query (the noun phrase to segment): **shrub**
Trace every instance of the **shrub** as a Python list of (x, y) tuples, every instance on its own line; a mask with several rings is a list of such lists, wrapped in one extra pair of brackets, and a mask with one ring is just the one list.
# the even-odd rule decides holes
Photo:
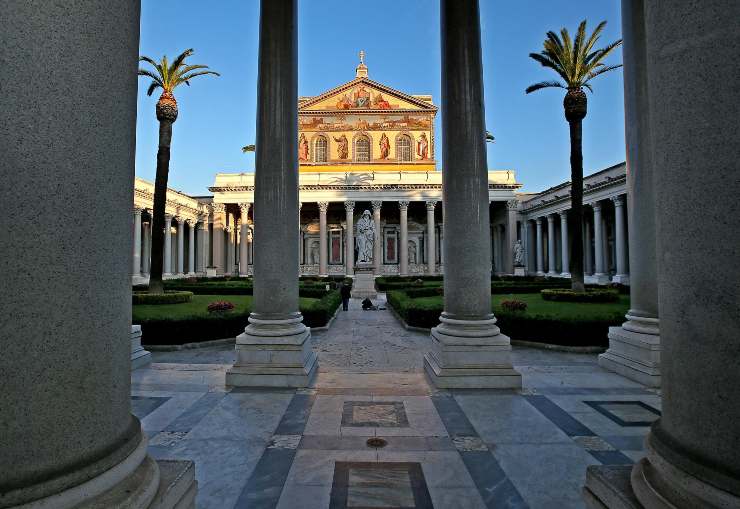
[(566, 289), (543, 289), (540, 293), (544, 300), (564, 302), (602, 303), (619, 302), (619, 295), (618, 291), (607, 289), (589, 289), (585, 292), (576, 292)]
[(208, 304), (207, 308), (208, 312), (226, 312), (234, 309), (234, 304), (230, 302), (226, 301), (216, 301)]
[(341, 301), (340, 291), (333, 290), (329, 292), (325, 292), (321, 299), (315, 303), (301, 308), (304, 324), (309, 327), (319, 327), (327, 325), (329, 321), (336, 311)]
[(505, 310), (511, 312), (525, 312), (528, 306), (527, 303), (519, 300), (505, 300), (501, 302), (501, 307)]
[(165, 291), (165, 293), (156, 293), (134, 292), (132, 295), (132, 302), (134, 305), (141, 304), (155, 305), (172, 304), (176, 304), (190, 302), (194, 292), (184, 291)]

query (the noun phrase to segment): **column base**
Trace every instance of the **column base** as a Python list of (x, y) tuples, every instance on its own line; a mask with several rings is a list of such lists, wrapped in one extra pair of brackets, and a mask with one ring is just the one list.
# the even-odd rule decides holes
[(567, 272), (562, 272), (559, 276), (562, 278), (571, 278), (571, 273)]
[(431, 351), (424, 355), (424, 369), (436, 388), (521, 388), (521, 376), (513, 367), (510, 360), (511, 347), (509, 338), (501, 333), (495, 324), (496, 318), (471, 321), (453, 319), (443, 314), (440, 318), (441, 324), (431, 330), (433, 345)]
[(644, 509), (637, 499), (631, 487), (630, 478), (633, 465), (592, 465), (587, 468), (586, 481), (583, 490), (583, 499), (588, 509)]
[(141, 344), (141, 338), (142, 334), (140, 325), (131, 325), (131, 370), (137, 369), (151, 363), (151, 353), (143, 348)]
[(595, 273), (597, 274), (589, 275), (584, 277), (584, 284), (593, 284), (604, 285), (608, 284), (610, 280), (608, 275), (603, 273)]
[(538, 271), (534, 274), (537, 276), (544, 277), (546, 275), (545, 272), (541, 271)]
[(236, 338), (236, 363), (226, 372), (226, 385), (246, 387), (277, 387), (296, 388), (309, 386), (317, 370), (318, 360), (310, 345), (310, 330), (303, 325), (300, 313), (295, 313), (293, 318), (278, 320), (271, 320), (259, 318), (253, 314), (249, 318), (250, 324), (243, 333)]
[(618, 274), (612, 277), (612, 282), (615, 283), (625, 285), (629, 285), (629, 275), (623, 274)]
[(189, 278), (192, 277), (196, 277), (196, 272), (191, 272), (193, 271), (186, 273), (185, 276)]
[(217, 268), (215, 267), (208, 267), (206, 270), (206, 277), (212, 278), (210, 277), (217, 277)]
[(548, 271), (546, 274), (546, 276), (551, 277), (558, 277), (559, 275), (560, 274), (555, 271)]
[(524, 267), (515, 267), (514, 272), (514, 276), (526, 276), (526, 271)]
[(375, 277), (372, 272), (362, 272), (358, 271), (355, 275), (351, 292), (351, 296), (354, 298), (377, 298), (377, 292), (375, 288)]
[[(83, 483), (49, 496), (16, 505), (3, 507), (23, 509), (105, 509), (116, 507), (151, 509), (187, 509), (194, 508), (197, 485), (194, 472), (195, 468), (193, 461), (179, 460), (162, 460), (156, 461), (147, 455), (147, 436), (142, 434), (140, 442), (132, 452), (116, 465)], [(0, 505), (7, 496), (9, 500), (21, 494), (17, 492), (11, 492), (0, 495)]]
[(599, 365), (605, 368), (649, 387), (660, 387), (661, 382), (660, 359), (661, 345), (657, 318), (639, 317), (627, 314), (628, 321), (621, 327), (610, 327), (608, 335), (609, 339), (609, 349), (598, 357)]

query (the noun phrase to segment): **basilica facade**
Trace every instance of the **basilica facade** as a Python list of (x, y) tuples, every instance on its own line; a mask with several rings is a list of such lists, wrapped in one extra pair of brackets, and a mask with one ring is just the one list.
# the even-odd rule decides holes
[[(298, 133), (300, 245), (298, 262), (303, 275), (353, 275), (358, 267), (369, 268), (377, 275), (432, 275), (444, 272), (443, 244), (445, 240), (444, 211), (442, 207), (442, 172), (437, 169), (434, 124), (438, 109), (430, 95), (411, 95), (371, 80), (361, 56), (354, 79), (315, 97), (298, 98)], [(217, 173), (208, 197), (192, 197), (173, 190), (167, 192), (164, 277), (247, 275), (253, 274), (254, 232), (259, 226), (254, 220), (255, 173)], [(538, 193), (522, 193), (514, 170), (488, 171), (489, 212), (491, 227), (491, 267), (494, 274), (526, 274), (568, 277), (568, 232), (569, 182)], [(625, 165), (620, 164), (584, 178), (584, 215), (585, 267), (588, 283), (628, 282)], [(150, 268), (152, 183), (136, 178), (134, 202), (134, 259), (132, 271), (135, 282), (145, 282)], [(514, 254), (520, 245), (522, 254), (518, 264)]]

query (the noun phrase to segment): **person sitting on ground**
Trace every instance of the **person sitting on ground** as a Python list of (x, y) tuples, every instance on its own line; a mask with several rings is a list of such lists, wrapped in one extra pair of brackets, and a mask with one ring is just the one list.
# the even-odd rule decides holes
[(343, 283), (340, 289), (340, 293), (342, 300), (343, 311), (348, 311), (348, 304), (351, 294), (351, 288), (348, 284)]
[(365, 310), (373, 310), (377, 309), (369, 298), (366, 297), (362, 302), (362, 309)]

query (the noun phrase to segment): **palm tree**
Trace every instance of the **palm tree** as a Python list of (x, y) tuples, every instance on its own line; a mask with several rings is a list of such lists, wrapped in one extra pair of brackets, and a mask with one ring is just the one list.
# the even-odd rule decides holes
[(146, 56), (141, 56), (139, 61), (149, 63), (155, 70), (139, 69), (138, 75), (153, 79), (146, 93), (149, 97), (156, 89), (161, 88), (163, 92), (156, 104), (156, 117), (160, 124), (153, 209), (151, 259), (149, 293), (160, 293), (164, 292), (162, 280), (166, 193), (168, 180), (172, 127), (178, 116), (178, 105), (173, 93), (175, 88), (184, 83), (189, 86), (194, 77), (210, 74), (220, 76), (217, 72), (209, 70), (206, 65), (185, 65), (185, 59), (193, 54), (193, 48), (182, 52), (170, 65), (165, 55), (159, 63)]
[(572, 41), (566, 28), (561, 29), (560, 37), (552, 31), (547, 32), (543, 51), (539, 53), (530, 53), (530, 57), (542, 65), (555, 71), (563, 81), (545, 81), (529, 86), (526, 90), (527, 94), (545, 88), (555, 87), (567, 90), (563, 101), (565, 116), (570, 128), (571, 159), (571, 209), (568, 220), (571, 233), (570, 250), (570, 271), (572, 279), (572, 291), (584, 292), (583, 255), (583, 241), (581, 237), (583, 189), (582, 122), (587, 113), (587, 97), (583, 89), (593, 92), (590, 82), (593, 78), (622, 66), (620, 65), (606, 65), (602, 62), (614, 49), (621, 45), (622, 39), (618, 40), (601, 49), (593, 49), (606, 23), (602, 21), (587, 39), (586, 34), (586, 19), (579, 24), (576, 40)]
[(255, 152), (256, 148), (256, 146), (255, 144), (251, 144), (245, 146), (241, 149), (243, 153)]

